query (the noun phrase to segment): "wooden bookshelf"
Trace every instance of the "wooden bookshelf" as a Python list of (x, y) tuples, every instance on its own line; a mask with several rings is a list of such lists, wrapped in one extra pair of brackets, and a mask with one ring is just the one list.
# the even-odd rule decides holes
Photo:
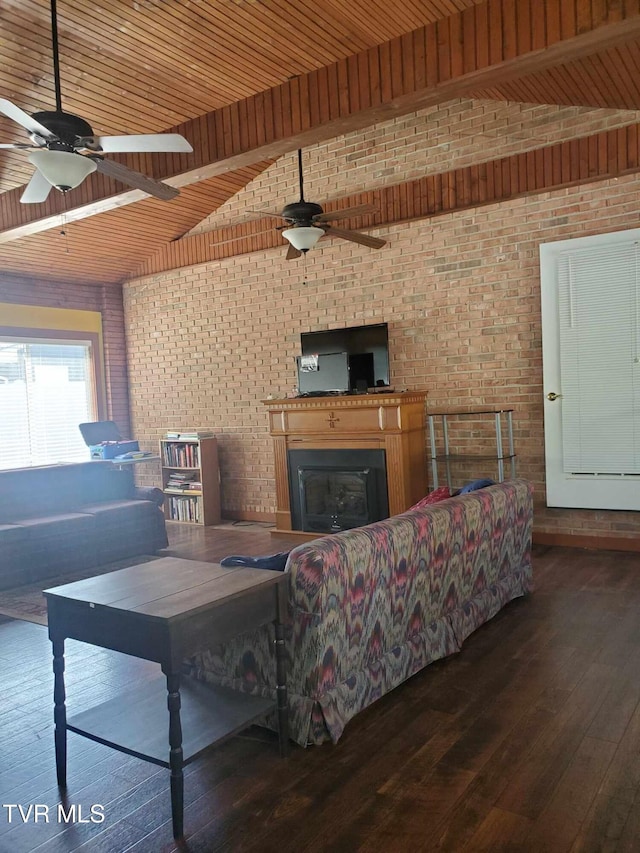
[(160, 442), (160, 453), (162, 465), (162, 489), (165, 495), (164, 508), (165, 520), (205, 525), (220, 523), (220, 496), (217, 440), (213, 437), (189, 438), (164, 438)]

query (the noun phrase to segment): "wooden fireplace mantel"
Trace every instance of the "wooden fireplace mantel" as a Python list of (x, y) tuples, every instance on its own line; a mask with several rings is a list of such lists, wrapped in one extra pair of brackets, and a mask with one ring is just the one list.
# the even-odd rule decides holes
[(381, 449), (385, 450), (389, 514), (394, 515), (404, 511), (427, 493), (425, 414), (427, 392), (395, 392), (337, 396), (300, 398), (262, 401), (268, 407), (270, 432), (274, 442), (277, 508), (276, 513), (276, 531), (292, 532), (292, 523), (288, 469), (288, 451), (292, 449)]

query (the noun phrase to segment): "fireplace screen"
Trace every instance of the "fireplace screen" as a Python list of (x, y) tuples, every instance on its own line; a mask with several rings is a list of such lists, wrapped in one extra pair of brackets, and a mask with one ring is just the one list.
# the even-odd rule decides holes
[(304, 529), (315, 531), (327, 531), (334, 532), (367, 524), (369, 519), (367, 492), (367, 477), (371, 475), (370, 469), (351, 471), (306, 468), (299, 470), (299, 478), (300, 497)]
[(384, 451), (357, 450), (303, 451), (289, 451), (289, 465), (293, 529), (322, 533), (336, 532), (365, 525), (388, 516), (385, 456)]

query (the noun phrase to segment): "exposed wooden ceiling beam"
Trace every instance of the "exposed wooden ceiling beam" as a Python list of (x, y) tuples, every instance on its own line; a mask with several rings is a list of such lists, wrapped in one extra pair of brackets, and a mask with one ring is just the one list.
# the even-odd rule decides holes
[[(498, 159), (347, 197), (325, 206), (326, 212), (363, 204), (373, 204), (378, 212), (340, 223), (350, 229), (367, 231), (371, 229), (505, 201), (521, 196), (561, 189), (591, 181), (602, 180), (640, 172), (640, 124), (635, 124)], [(241, 223), (186, 237), (166, 245), (138, 268), (134, 277), (142, 277), (178, 268), (219, 260), (237, 255), (281, 247), (284, 254), (287, 246), (272, 218)]]
[[(324, 140), (429, 106), (467, 95), (476, 90), (496, 86), (518, 76), (534, 73), (620, 44), (640, 36), (640, 0), (490, 0), (395, 39), (175, 127), (191, 141), (195, 152), (190, 155), (131, 155), (118, 158), (131, 167), (180, 187)], [(101, 175), (94, 175), (65, 200), (54, 192), (43, 206), (20, 205), (21, 190), (13, 190), (0, 196), (0, 243), (61, 225), (63, 215), (68, 223), (134, 202), (140, 198), (139, 191), (119, 191), (115, 184)]]
[(183, 236), (222, 204), (253, 180), (269, 165), (271, 161), (262, 161), (245, 169), (212, 178), (186, 188), (171, 207), (171, 215), (167, 217), (164, 202), (150, 197), (137, 204), (65, 225), (63, 237), (59, 229), (52, 229), (0, 246), (0, 270), (6, 273), (74, 283), (90, 283), (95, 285), (126, 280), (145, 258), (150, 257), (162, 246)]

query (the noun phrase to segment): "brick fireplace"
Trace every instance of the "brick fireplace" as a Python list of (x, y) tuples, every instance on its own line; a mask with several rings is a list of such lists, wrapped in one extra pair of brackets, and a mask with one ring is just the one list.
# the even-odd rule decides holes
[(427, 493), (425, 422), (426, 392), (405, 392), (264, 401), (269, 410), (270, 430), (274, 444), (277, 506), (276, 515), (276, 531), (324, 533), (357, 526), (402, 512)]

